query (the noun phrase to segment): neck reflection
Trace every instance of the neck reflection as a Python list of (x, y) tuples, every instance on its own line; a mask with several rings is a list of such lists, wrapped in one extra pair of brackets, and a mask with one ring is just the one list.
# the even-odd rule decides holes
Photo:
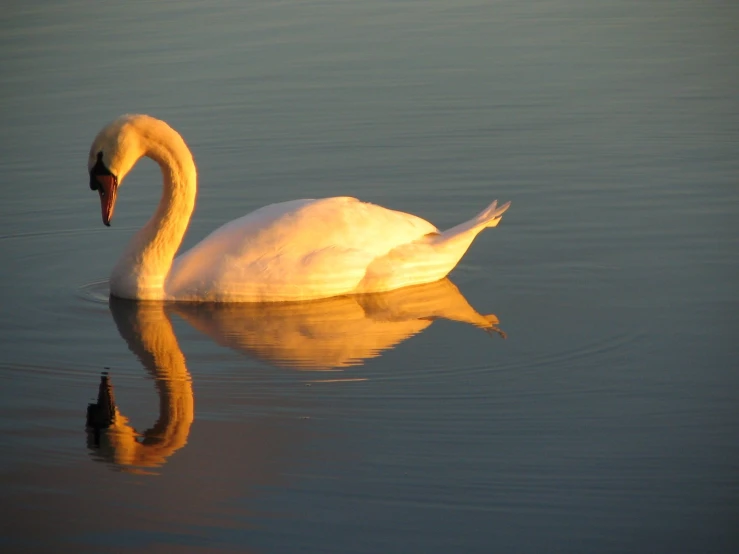
[(88, 407), (88, 445), (92, 448), (96, 458), (123, 468), (149, 468), (163, 465), (167, 458), (186, 444), (194, 415), (194, 399), (191, 378), (163, 303), (131, 301), (111, 297), (109, 305), (118, 330), (130, 349), (138, 358), (154, 379), (159, 397), (159, 416), (154, 426), (140, 434), (131, 425), (115, 404), (112, 386), (105, 375), (102, 380), (97, 404)]

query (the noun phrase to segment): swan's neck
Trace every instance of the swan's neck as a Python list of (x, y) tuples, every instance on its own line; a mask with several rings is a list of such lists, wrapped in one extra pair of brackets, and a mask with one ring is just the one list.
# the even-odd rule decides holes
[(119, 297), (155, 300), (166, 299), (165, 283), (173, 261), (187, 229), (194, 206), (197, 188), (197, 175), (192, 155), (181, 137), (167, 126), (141, 137), (143, 155), (152, 158), (161, 168), (163, 180), (163, 193), (155, 213), (148, 222), (131, 240), (112, 272), (110, 282), (112, 294)]

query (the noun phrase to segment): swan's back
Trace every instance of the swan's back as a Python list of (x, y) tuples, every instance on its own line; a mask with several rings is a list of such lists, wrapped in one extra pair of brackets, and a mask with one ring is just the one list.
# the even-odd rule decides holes
[(317, 200), (305, 199), (269, 205), (220, 227), (195, 247), (175, 259), (166, 286), (167, 296), (175, 300), (224, 301), (281, 301), (328, 297), (354, 292), (362, 281), (371, 263), (401, 245), (412, 243), (438, 231), (432, 224), (416, 216), (388, 209), (349, 197), (337, 197)]

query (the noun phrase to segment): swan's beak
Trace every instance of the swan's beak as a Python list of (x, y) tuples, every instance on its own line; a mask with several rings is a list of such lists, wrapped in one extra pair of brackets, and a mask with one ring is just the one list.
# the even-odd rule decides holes
[(115, 175), (95, 175), (94, 177), (98, 185), (97, 190), (99, 191), (101, 203), (102, 217), (103, 222), (106, 226), (110, 226), (110, 222), (112, 218), (114, 211), (117, 193), (117, 188), (118, 184)]

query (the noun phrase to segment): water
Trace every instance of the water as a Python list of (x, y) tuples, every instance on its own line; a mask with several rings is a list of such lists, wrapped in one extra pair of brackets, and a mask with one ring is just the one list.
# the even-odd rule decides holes
[[(441, 1), (329, 2), (127, 2), (126, 7), (82, 2), (12, 2), (0, 16), (0, 245), (2, 305), (0, 312), (0, 489), (2, 500), (0, 544), (8, 552), (248, 551), (255, 552), (735, 552), (739, 497), (737, 293), (738, 137), (737, 6), (728, 2)], [(151, 162), (139, 164), (122, 188), (113, 228), (102, 227), (97, 196), (87, 188), (86, 153), (99, 127), (124, 112), (147, 112), (169, 121), (188, 141), (199, 167), (201, 190), (185, 246), (193, 245), (217, 225), (268, 203), (302, 197), (351, 195), (425, 217), (443, 229), (467, 219), (496, 197), (514, 202), (499, 228), (484, 232), (442, 287), (363, 304), (345, 300), (287, 312), (108, 304), (105, 279), (129, 236), (146, 221), (159, 194), (157, 169)], [(85, 433), (85, 408), (96, 398), (100, 372), (109, 367), (117, 404), (127, 423), (96, 441)], [(496, 316), (507, 340), (460, 321), (432, 317), (439, 304)]]

